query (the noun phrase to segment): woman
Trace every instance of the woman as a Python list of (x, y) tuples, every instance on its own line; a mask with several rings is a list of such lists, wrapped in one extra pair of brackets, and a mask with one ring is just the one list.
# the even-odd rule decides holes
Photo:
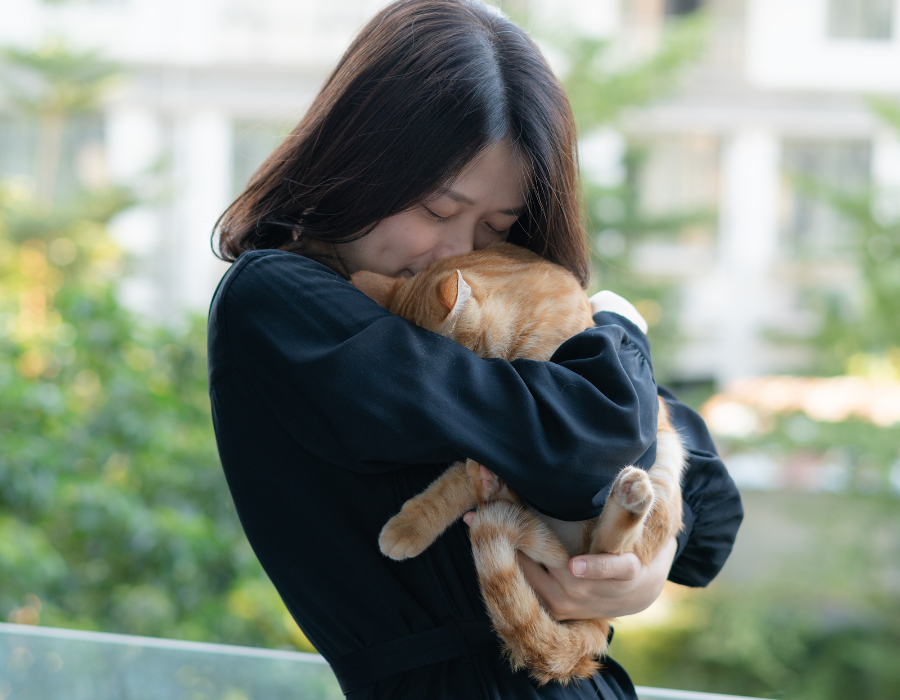
[[(346, 278), (360, 268), (399, 277), (415, 274), (431, 261), (508, 239), (559, 263), (587, 283), (588, 259), (579, 217), (573, 120), (565, 94), (533, 43), (520, 29), (486, 6), (461, 0), (403, 0), (381, 11), (354, 41), (293, 133), (269, 158), (218, 224), (220, 253), (234, 263), (212, 301), (209, 328), (210, 393), (221, 460), (248, 539), (298, 624), (333, 667), (349, 698), (635, 698), (628, 676), (612, 660), (593, 680), (536, 688), (524, 673), (511, 673), (486, 622), (464, 524), (456, 524), (420, 557), (396, 563), (378, 552), (377, 533), (406, 499), (418, 493), (450, 462), (470, 456), (491, 468), (537, 509), (566, 520), (597, 516), (614, 475), (627, 463), (650, 467), (655, 455), (656, 393), (646, 336), (618, 313), (598, 312), (595, 327), (566, 342), (549, 362), (483, 360), (456, 344), (393, 316), (352, 287)], [(685, 483), (685, 531), (647, 568), (630, 555), (577, 557), (568, 570), (546, 571), (523, 557), (526, 576), (558, 619), (610, 617), (643, 610), (657, 597), (665, 578), (689, 585), (704, 585), (722, 568), (741, 518), (740, 500), (698, 416), (662, 391), (674, 404), (674, 419), (692, 451)]]

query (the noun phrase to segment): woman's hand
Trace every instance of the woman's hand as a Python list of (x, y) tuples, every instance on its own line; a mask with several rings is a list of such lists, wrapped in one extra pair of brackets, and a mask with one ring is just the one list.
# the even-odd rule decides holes
[(634, 554), (614, 555), (609, 554), (581, 555), (571, 559), (567, 569), (546, 568), (519, 552), (518, 559), (525, 576), (551, 615), (557, 620), (611, 618), (633, 614), (646, 609), (655, 601), (661, 592), (675, 556), (678, 542), (673, 538), (648, 566), (643, 566)]

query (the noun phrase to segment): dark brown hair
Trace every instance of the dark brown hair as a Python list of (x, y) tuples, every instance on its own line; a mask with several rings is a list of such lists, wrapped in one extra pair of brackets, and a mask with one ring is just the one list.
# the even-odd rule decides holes
[(507, 239), (566, 267), (586, 285), (589, 271), (585, 234), (580, 220), (575, 128), (567, 96), (532, 39), (500, 13), (476, 0), (399, 0), (379, 12), (356, 37), (293, 132), (258, 169), (243, 192), (216, 223), (220, 257), (231, 262), (246, 250), (274, 248), (301, 253), (330, 264), (321, 253), (323, 243), (340, 243), (366, 236), (381, 220), (415, 206), (452, 179), (489, 146), (508, 136), (531, 176), (526, 211), (511, 229)]

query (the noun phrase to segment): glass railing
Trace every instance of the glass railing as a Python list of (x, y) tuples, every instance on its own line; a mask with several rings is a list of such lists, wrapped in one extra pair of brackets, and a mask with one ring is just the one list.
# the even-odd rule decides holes
[(743, 696), (739, 696), (698, 692), (644, 687), (638, 686), (637, 689), (640, 700), (759, 700)]
[[(12, 624), (0, 623), (0, 700), (338, 700), (343, 696), (328, 664), (316, 654), (274, 650)], [(736, 698), (732, 696), (638, 687), (640, 700), (723, 700)]]

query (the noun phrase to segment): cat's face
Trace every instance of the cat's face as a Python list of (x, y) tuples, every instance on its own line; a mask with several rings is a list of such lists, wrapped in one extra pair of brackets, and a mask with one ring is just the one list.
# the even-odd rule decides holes
[(510, 360), (522, 357), (546, 361), (564, 340), (592, 325), (590, 307), (583, 290), (571, 274), (531, 252), (510, 244), (501, 244), (479, 251), (434, 262), (410, 279), (388, 277), (361, 270), (350, 277), (354, 285), (387, 309), (423, 327), (452, 339), (483, 357), (495, 357)]

